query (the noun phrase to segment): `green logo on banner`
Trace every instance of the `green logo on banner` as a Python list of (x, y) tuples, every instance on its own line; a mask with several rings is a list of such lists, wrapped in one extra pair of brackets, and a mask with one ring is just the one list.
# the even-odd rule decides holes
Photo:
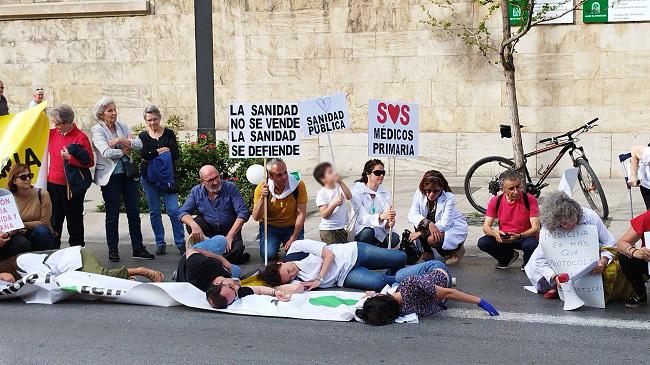
[(609, 8), (608, 0), (587, 0), (583, 5), (583, 23), (601, 23), (608, 22), (608, 6)]
[(331, 295), (329, 296), (324, 296), (312, 298), (309, 299), (309, 303), (316, 306), (323, 306), (328, 307), (335, 308), (341, 305), (352, 306), (356, 304), (359, 300), (349, 299), (344, 299)]

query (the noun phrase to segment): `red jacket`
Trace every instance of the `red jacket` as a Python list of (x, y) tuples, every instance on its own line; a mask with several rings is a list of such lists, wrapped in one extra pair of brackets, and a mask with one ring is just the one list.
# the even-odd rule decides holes
[(88, 138), (75, 124), (73, 129), (63, 136), (56, 128), (50, 130), (48, 150), (49, 152), (49, 167), (48, 182), (65, 186), (66, 182), (63, 159), (61, 156), (61, 150), (65, 147), (71, 144), (80, 144), (88, 153), (90, 157), (90, 162), (86, 165), (82, 164), (71, 155), (68, 161), (69, 165), (80, 167), (89, 168), (94, 165), (94, 158), (92, 149)]

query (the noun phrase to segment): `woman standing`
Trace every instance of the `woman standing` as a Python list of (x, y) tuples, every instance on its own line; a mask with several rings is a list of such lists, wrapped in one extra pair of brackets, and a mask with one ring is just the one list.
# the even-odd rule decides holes
[[(356, 183), (352, 190), (352, 198), (353, 220), (356, 219), (355, 224), (355, 240), (386, 248), (388, 245), (390, 228), (394, 227), (396, 214), (391, 205), (392, 199), (391, 193), (384, 189), (381, 185), (384, 179), (385, 173), (384, 165), (382, 161), (377, 159), (373, 159), (366, 162), (361, 177)], [(396, 247), (399, 243), (399, 234), (392, 232), (391, 247)]]
[(30, 241), (32, 251), (43, 251), (57, 248), (54, 238), (50, 220), (52, 215), (52, 206), (49, 194), (46, 190), (33, 187), (31, 183), (34, 175), (30, 170), (29, 166), (24, 164), (15, 164), (11, 169), (8, 175), (8, 187), (14, 196), (19, 213), (25, 227), (18, 231)]
[(139, 211), (139, 191), (137, 182), (139, 174), (129, 155), (133, 149), (140, 150), (143, 142), (138, 138), (133, 136), (127, 125), (118, 120), (115, 102), (111, 98), (103, 97), (94, 105), (94, 113), (97, 123), (92, 129), (93, 146), (97, 159), (94, 182), (100, 186), (105, 204), (106, 214), (105, 222), (107, 243), (109, 250), (109, 261), (118, 263), (120, 259), (118, 249), (119, 235), (118, 231), (120, 200), (123, 196), (126, 208), (129, 230), (133, 252), (133, 258), (146, 259), (156, 258), (147, 251), (143, 244)]
[[(157, 246), (156, 255), (164, 255), (166, 252), (165, 233), (161, 215), (161, 206), (160, 202), (162, 197), (166, 211), (171, 223), (176, 246), (182, 255), (185, 251), (185, 244), (183, 226), (179, 219), (178, 193), (174, 179), (174, 164), (179, 155), (177, 141), (174, 133), (171, 129), (165, 128), (161, 125), (162, 114), (155, 105), (150, 105), (144, 109), (144, 119), (148, 129), (139, 133), (139, 138), (142, 142), (143, 146), (140, 153), (142, 160), (140, 181), (148, 200), (149, 215)], [(164, 179), (170, 180), (165, 182)]]
[(409, 238), (411, 241), (419, 239), (425, 252), (433, 256), (432, 247), (444, 258), (447, 265), (454, 265), (460, 262), (465, 252), (463, 245), (468, 235), (468, 227), (465, 217), (456, 207), (456, 199), (447, 181), (439, 171), (431, 170), (425, 173), (414, 195), (407, 221), (415, 226), (415, 230)]

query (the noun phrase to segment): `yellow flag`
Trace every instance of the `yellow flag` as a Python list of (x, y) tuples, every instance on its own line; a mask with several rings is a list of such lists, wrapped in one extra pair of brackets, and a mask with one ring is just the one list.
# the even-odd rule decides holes
[(49, 120), (44, 110), (47, 105), (45, 101), (36, 106), (21, 112), (0, 117), (0, 188), (7, 188), (7, 176), (12, 165), (19, 163), (27, 164), (35, 175), (34, 184), (42, 188), (46, 187), (48, 169), (47, 168), (47, 150), (49, 135)]

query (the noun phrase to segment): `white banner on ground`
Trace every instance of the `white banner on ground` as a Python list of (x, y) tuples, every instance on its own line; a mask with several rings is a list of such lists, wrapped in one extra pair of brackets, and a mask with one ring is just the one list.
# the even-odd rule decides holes
[(68, 299), (98, 300), (119, 303), (167, 307), (184, 305), (193, 308), (245, 315), (333, 321), (352, 321), (357, 303), (365, 293), (359, 292), (329, 291), (315, 291), (292, 295), (291, 301), (283, 302), (269, 296), (251, 295), (238, 300), (226, 309), (218, 310), (211, 307), (206, 299), (205, 293), (189, 283), (166, 282), (162, 283), (144, 283), (76, 271), (72, 271), (56, 276), (38, 273), (27, 275), (13, 284), (0, 282), (0, 299), (20, 298), (27, 303), (52, 304)]
[(5, 189), (0, 189), (0, 232), (8, 232), (24, 228), (24, 224), (20, 216), (13, 194), (9, 191)]
[(546, 258), (556, 274), (568, 273), (576, 295), (588, 306), (600, 308), (605, 308), (603, 284), (601, 275), (586, 275), (573, 280), (577, 276), (587, 267), (600, 259), (598, 234), (595, 225), (580, 225), (570, 232), (560, 228), (552, 233), (542, 227), (539, 242)]
[(418, 134), (419, 109), (418, 104), (412, 103), (377, 100), (371, 98), (368, 105), (368, 156), (385, 157), (385, 156), (396, 157), (416, 157), (418, 154)]
[(231, 158), (267, 158), (300, 156), (300, 119), (298, 105), (294, 103), (232, 103), (229, 108), (229, 154)]
[(334, 132), (346, 129), (350, 127), (350, 119), (345, 95), (341, 93), (320, 97), (319, 98), (303, 100), (298, 103), (301, 123), (304, 137), (308, 137), (326, 133)]

